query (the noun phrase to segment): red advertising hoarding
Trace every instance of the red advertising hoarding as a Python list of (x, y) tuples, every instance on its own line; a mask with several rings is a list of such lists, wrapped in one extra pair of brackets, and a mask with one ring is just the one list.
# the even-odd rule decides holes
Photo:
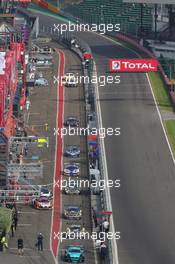
[(110, 72), (156, 72), (158, 69), (158, 61), (155, 59), (111, 59), (110, 58), (109, 63)]

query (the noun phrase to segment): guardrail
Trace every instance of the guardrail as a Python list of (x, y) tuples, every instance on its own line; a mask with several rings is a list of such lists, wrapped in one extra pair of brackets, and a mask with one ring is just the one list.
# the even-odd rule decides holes
[[(122, 41), (126, 42), (131, 45), (138, 49), (139, 51), (144, 53), (149, 57), (155, 59), (156, 59), (156, 56), (146, 48), (144, 47), (135, 40), (131, 38), (126, 35), (121, 33), (118, 33), (114, 36), (118, 39)], [(159, 69), (163, 78), (164, 81), (167, 86), (171, 85), (171, 83), (169, 79), (166, 75), (160, 63), (159, 64)]]

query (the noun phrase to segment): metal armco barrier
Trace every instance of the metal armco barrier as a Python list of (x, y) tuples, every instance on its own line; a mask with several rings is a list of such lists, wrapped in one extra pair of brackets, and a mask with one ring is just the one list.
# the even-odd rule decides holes
[[(136, 41), (133, 39), (128, 37), (128, 36), (121, 33), (117, 33), (116, 36), (116, 38), (120, 40), (128, 43), (132, 45), (138, 49), (138, 51), (143, 52), (150, 57), (154, 59), (156, 59), (156, 56), (152, 53), (146, 48), (141, 45)], [(160, 63), (159, 64), (159, 69), (161, 73), (166, 85), (171, 85), (171, 83), (169, 79), (167, 77)]]

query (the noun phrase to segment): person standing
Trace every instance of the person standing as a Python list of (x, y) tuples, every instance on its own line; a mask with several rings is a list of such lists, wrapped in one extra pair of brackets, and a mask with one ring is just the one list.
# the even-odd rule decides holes
[(11, 227), (11, 231), (12, 237), (14, 237), (14, 233), (15, 227), (14, 226), (14, 222), (12, 222)]
[(109, 223), (107, 219), (105, 219), (102, 225), (103, 228), (102, 228), (104, 232), (107, 232), (105, 233), (109, 232)]
[(100, 249), (100, 253), (101, 259), (105, 261), (107, 254), (107, 246), (103, 243), (102, 242)]
[(23, 240), (20, 236), (17, 241), (18, 253), (19, 255), (23, 255)]
[(39, 233), (37, 237), (37, 241), (38, 251), (43, 251), (43, 240), (44, 238), (42, 234), (43, 233)]
[(26, 102), (26, 110), (28, 111), (30, 107), (31, 103), (29, 99), (27, 99)]
[(17, 229), (18, 219), (17, 213), (15, 213), (13, 217), (14, 229), (16, 230)]

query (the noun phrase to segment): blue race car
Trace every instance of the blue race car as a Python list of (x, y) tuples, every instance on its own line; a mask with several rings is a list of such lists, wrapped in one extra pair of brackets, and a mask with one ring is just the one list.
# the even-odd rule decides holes
[(85, 258), (84, 252), (84, 248), (81, 246), (68, 246), (65, 251), (64, 258), (65, 261), (68, 262), (76, 263), (80, 263), (84, 262)]
[(67, 117), (67, 118), (64, 123), (65, 126), (75, 127), (79, 127), (79, 123), (80, 123), (78, 118), (74, 116), (71, 116)]
[(80, 172), (80, 169), (79, 164), (75, 163), (64, 163), (64, 168), (63, 172), (64, 170), (64, 175), (71, 176), (79, 176)]
[(64, 209), (64, 217), (67, 219), (80, 220), (82, 217), (82, 211), (79, 206), (75, 206), (71, 205), (70, 206), (66, 206)]
[(67, 146), (65, 150), (65, 156), (74, 158), (75, 157), (79, 157), (80, 155), (80, 147), (78, 146), (72, 145), (74, 146)]

